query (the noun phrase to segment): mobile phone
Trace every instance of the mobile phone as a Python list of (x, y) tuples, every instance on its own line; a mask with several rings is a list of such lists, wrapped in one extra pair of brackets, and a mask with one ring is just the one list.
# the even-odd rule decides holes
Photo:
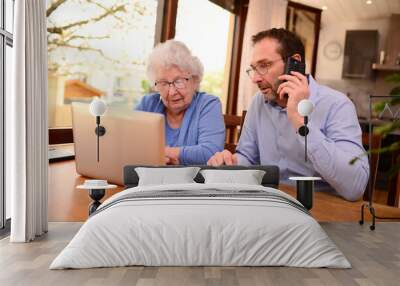
[(305, 63), (298, 61), (295, 59), (291, 57), (290, 56), (287, 60), (285, 67), (285, 74), (290, 74), (291, 71), (295, 71), (305, 75)]
[[(289, 57), (286, 62), (285, 66), (285, 70), (284, 74), (292, 75), (290, 73), (291, 71), (295, 71), (305, 75), (305, 63), (298, 61), (295, 59), (291, 57)], [(288, 98), (288, 95), (286, 94), (283, 95), (285, 96), (283, 97)]]

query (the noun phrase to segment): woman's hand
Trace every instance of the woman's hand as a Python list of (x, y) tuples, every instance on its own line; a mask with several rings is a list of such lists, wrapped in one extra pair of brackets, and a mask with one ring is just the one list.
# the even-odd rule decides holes
[(166, 164), (173, 165), (179, 165), (180, 163), (179, 159), (180, 149), (179, 147), (167, 147), (169, 146), (165, 147), (165, 150)]

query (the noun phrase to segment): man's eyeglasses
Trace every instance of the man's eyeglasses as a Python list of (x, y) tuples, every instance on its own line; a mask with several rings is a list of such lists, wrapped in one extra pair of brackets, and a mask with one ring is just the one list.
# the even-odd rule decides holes
[(169, 82), (171, 81), (162, 80), (164, 81), (157, 81), (155, 82), (155, 86), (158, 91), (165, 91), (169, 90), (170, 86), (172, 85), (177, 89), (182, 89), (186, 88), (187, 84), (187, 82), (191, 79), (189, 78), (182, 77), (178, 78), (174, 79), (176, 80)]
[(246, 72), (250, 78), (253, 78), (257, 72), (260, 76), (267, 74), (269, 70), (272, 66), (272, 64), (278, 61), (282, 60), (284, 59), (280, 58), (272, 61), (263, 61), (254, 66), (249, 67), (246, 71)]

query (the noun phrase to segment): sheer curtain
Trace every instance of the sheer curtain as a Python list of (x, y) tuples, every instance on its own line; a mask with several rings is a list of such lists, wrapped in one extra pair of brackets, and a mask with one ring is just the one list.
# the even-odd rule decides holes
[(238, 103), (238, 114), (241, 114), (242, 110), (247, 110), (251, 102), (252, 97), (258, 90), (256, 85), (251, 82), (245, 71), (250, 64), (252, 49), (251, 37), (260, 31), (275, 28), (284, 28), (286, 23), (286, 18), (287, 0), (250, 0), (249, 5), (243, 41), (243, 45), (241, 63), (241, 72), (239, 80)]
[(48, 168), (48, 159), (47, 150), (48, 146), (47, 113), (47, 47), (46, 24), (46, 13), (45, 0), (20, 0), (15, 2), (14, 35), (14, 42), (13, 55), (14, 65), (12, 89), (12, 93), (6, 100), (6, 187), (11, 189), (11, 231), (10, 242), (25, 242), (30, 241), (46, 232), (48, 227), (47, 210)]

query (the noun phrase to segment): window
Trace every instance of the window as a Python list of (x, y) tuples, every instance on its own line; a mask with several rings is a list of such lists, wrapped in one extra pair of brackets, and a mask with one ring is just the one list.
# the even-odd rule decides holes
[(182, 41), (191, 49), (192, 53), (198, 57), (204, 66), (204, 76), (200, 88), (201, 90), (220, 97), (223, 105), (223, 109), (225, 112), (227, 97), (230, 65), (233, 33), (234, 14), (208, 1), (179, 0), (176, 23), (176, 32), (175, 39)]
[(14, 0), (5, 0), (5, 16), (6, 14), (5, 21), (5, 30), (11, 33), (13, 33), (14, 8)]
[(7, 220), (8, 222), (11, 215), (10, 210), (10, 194), (6, 192), (5, 188), (4, 159), (5, 149), (4, 151), (5, 143), (5, 134), (4, 136), (5, 128), (4, 116), (5, 110), (5, 98), (11, 91), (12, 60), (13, 30), (14, 0), (0, 0), (0, 60), (1, 64), (0, 73), (0, 230), (1, 228), (0, 235), (2, 234)]
[(305, 50), (306, 73), (310, 73), (315, 76), (317, 57), (319, 35), (320, 31), (321, 13), (322, 10), (298, 3), (289, 1), (287, 8), (286, 27), (289, 31), (296, 33), (300, 38), (304, 44)]
[[(177, 39), (185, 41), (205, 65), (205, 75), (201, 89), (221, 97), (224, 111), (230, 114), (236, 114), (238, 79), (240, 69), (241, 49), (248, 4), (248, 0), (202, 0), (196, 1), (178, 0), (66, 0), (56, 7), (50, 4), (60, 2), (47, 0), (49, 65), (49, 141), (53, 144), (70, 143), (72, 139), (71, 118), (71, 101), (89, 101), (94, 96), (104, 97), (110, 104), (133, 107), (151, 87), (145, 76), (145, 60), (153, 47), (154, 43), (175, 37), (176, 19), (178, 18), (178, 32)], [(206, 46), (206, 52), (189, 44), (191, 36), (187, 29), (180, 29), (191, 26), (195, 32), (201, 32), (197, 38), (205, 44), (209, 38), (209, 31), (213, 40), (218, 39), (217, 44)], [(217, 60), (209, 64), (208, 53), (218, 55)], [(121, 57), (120, 50), (127, 46), (131, 49)], [(204, 15), (211, 16), (214, 21), (205, 21)], [(134, 57), (131, 55), (136, 51), (143, 51)], [(185, 17), (181, 11), (191, 14)], [(112, 52), (115, 47), (119, 53)], [(180, 11), (178, 16), (178, 2)], [(194, 11), (201, 11), (200, 15)], [(214, 22), (218, 23), (217, 29)], [(110, 59), (115, 61), (110, 64)]]
[[(13, 66), (12, 59), (12, 46), (11, 46), (7, 44), (6, 46), (5, 53), (5, 66), (6, 64), (5, 71), (5, 94), (7, 95), (11, 94), (11, 90), (12, 78), (11, 79), (12, 73), (12, 64)], [(6, 190), (5, 199), (6, 204), (5, 215), (6, 219), (10, 218), (11, 216), (11, 212), (10, 208), (11, 204), (11, 195), (8, 189)]]
[(76, 101), (83, 102), (89, 102), (95, 97), (100, 97), (107, 101), (108, 105), (116, 105), (133, 107), (146, 91), (147, 81), (145, 71), (145, 60), (153, 48), (155, 39), (158, 0), (117, 0), (113, 1), (85, 0), (67, 0), (58, 7), (56, 1), (48, 1), (47, 13), (48, 35), (48, 65), (49, 101), (48, 99), (49, 127), (68, 127), (72, 126), (71, 109), (71, 103)]

